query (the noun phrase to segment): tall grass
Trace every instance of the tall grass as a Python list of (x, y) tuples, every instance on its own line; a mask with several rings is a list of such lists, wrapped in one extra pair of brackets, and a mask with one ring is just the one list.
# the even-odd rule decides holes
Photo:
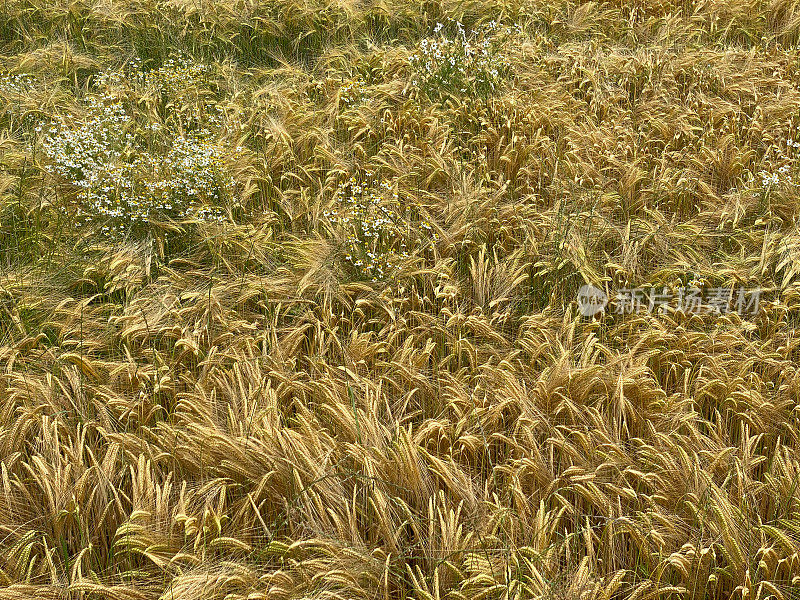
[[(271, 3), (163, 0), (6, 0), (0, 9), (0, 598), (227, 599), (528, 599), (791, 599), (800, 591), (800, 371), (800, 241), (795, 142), (800, 142), (800, 74), (797, 69), (798, 7), (793, 1), (595, 2), (520, 0), (454, 2), (282, 0)], [(664, 312), (580, 316), (575, 297), (584, 283), (613, 291), (632, 287), (765, 289), (757, 314)]]

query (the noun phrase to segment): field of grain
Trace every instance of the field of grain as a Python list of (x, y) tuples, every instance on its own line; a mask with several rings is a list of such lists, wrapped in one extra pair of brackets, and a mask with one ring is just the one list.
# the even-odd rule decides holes
[[(800, 0), (335, 0), (4, 0), (0, 6), (0, 600), (264, 600), (782, 599), (800, 598)], [(671, 299), (656, 309), (620, 310), (617, 293), (632, 288), (658, 289)], [(689, 288), (727, 292), (726, 304), (681, 308), (679, 294)], [(585, 316), (577, 293), (589, 284), (611, 299), (602, 311)], [(735, 311), (738, 290), (760, 290), (758, 305)]]

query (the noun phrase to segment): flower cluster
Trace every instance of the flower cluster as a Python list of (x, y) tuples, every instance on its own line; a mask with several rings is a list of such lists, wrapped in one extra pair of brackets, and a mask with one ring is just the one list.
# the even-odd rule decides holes
[(800, 182), (795, 182), (792, 177), (792, 171), (794, 171), (797, 160), (797, 150), (800, 149), (800, 141), (793, 140), (791, 137), (786, 140), (787, 148), (786, 153), (781, 153), (779, 157), (779, 161), (782, 165), (775, 171), (762, 170), (758, 173), (761, 179), (761, 188), (763, 192), (767, 192), (779, 186), (795, 186), (800, 185)]
[(474, 30), (467, 32), (461, 23), (450, 19), (447, 24), (438, 23), (433, 31), (433, 36), (422, 39), (418, 48), (409, 58), (413, 70), (412, 85), (435, 98), (443, 93), (455, 93), (485, 95), (492, 94), (508, 71), (508, 60), (502, 50), (509, 38), (521, 32), (519, 26), (502, 26), (494, 20)]
[(84, 99), (85, 117), (78, 119), (60, 117), (36, 130), (42, 135), (41, 148), (49, 161), (45, 169), (74, 188), (74, 201), (64, 207), (65, 212), (79, 224), (97, 224), (101, 232), (116, 237), (147, 232), (154, 222), (192, 219), (218, 222), (225, 217), (218, 205), (232, 195), (234, 183), (226, 168), (226, 150), (208, 137), (208, 128), (190, 134), (154, 123), (139, 124), (116, 90), (126, 77), (123, 72), (103, 73), (96, 81), (98, 91)]
[(372, 171), (366, 171), (363, 177), (354, 176), (338, 186), (334, 196), (334, 208), (323, 213), (344, 238), (344, 258), (347, 263), (373, 281), (384, 279), (396, 271), (402, 260), (408, 258), (411, 250), (437, 239), (431, 224), (424, 220), (415, 219), (410, 208), (402, 205), (397, 192), (389, 182), (377, 179)]
[(353, 80), (343, 86), (340, 91), (340, 102), (346, 107), (354, 106), (366, 100), (366, 95), (364, 83), (359, 80)]
[(213, 206), (194, 206), (189, 208), (189, 215), (195, 219), (207, 223), (213, 223), (224, 224), (228, 219), (224, 210), (219, 207)]
[(179, 55), (168, 59), (158, 68), (147, 71), (143, 71), (140, 60), (135, 59), (129, 63), (127, 71), (129, 75), (138, 85), (150, 88), (169, 95), (175, 95), (190, 86), (196, 86), (202, 84), (208, 77), (211, 71), (211, 66), (195, 62), (185, 56)]
[(198, 135), (210, 136), (213, 130), (224, 126), (224, 113), (218, 103), (208, 101), (214, 96), (215, 85), (212, 66), (194, 62), (182, 54), (165, 61), (159, 68), (144, 71), (140, 59), (131, 60), (123, 69), (99, 74), (95, 79), (95, 87), (110, 91), (122, 97), (130, 95), (134, 95), (156, 103), (158, 113), (165, 116), (165, 121), (172, 121), (182, 129), (193, 132)]
[(36, 79), (33, 75), (21, 73), (19, 74), (10, 74), (0, 75), (0, 91), (5, 95), (20, 95), (28, 92), (36, 82)]

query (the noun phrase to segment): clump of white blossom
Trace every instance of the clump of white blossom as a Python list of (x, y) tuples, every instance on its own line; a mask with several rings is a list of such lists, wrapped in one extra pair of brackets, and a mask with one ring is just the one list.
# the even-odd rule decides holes
[(0, 112), (5, 113), (13, 113), (15, 117), (21, 121), (27, 131), (37, 123), (40, 118), (38, 112), (31, 110), (34, 95), (32, 90), (41, 82), (36, 76), (25, 73), (14, 74), (8, 73), (0, 76)]
[(779, 152), (778, 161), (782, 165), (773, 171), (767, 170), (762, 170), (758, 173), (761, 180), (761, 188), (763, 192), (768, 192), (772, 189), (782, 186), (795, 186), (800, 185), (800, 182), (795, 182), (792, 177), (792, 173), (795, 169), (797, 162), (797, 152), (800, 147), (800, 142), (791, 138), (787, 138), (786, 143), (786, 152)]
[(139, 73), (136, 69), (101, 74), (96, 80), (96, 92), (83, 99), (84, 115), (80, 118), (60, 116), (36, 129), (42, 138), (40, 146), (48, 160), (46, 170), (75, 189), (74, 201), (63, 205), (64, 212), (77, 224), (96, 224), (101, 232), (114, 237), (147, 232), (154, 222), (197, 220), (218, 222), (224, 220), (225, 214), (220, 205), (234, 193), (234, 180), (227, 171), (226, 158), (232, 151), (215, 142), (208, 128), (187, 132), (153, 123), (139, 123), (119, 89), (121, 84), (130, 83), (130, 78), (151, 83), (164, 76), (166, 88), (178, 84), (177, 77), (202, 71), (183, 65), (176, 75), (165, 66), (153, 73)]
[(339, 95), (340, 103), (345, 107), (350, 107), (365, 101), (367, 98), (365, 86), (364, 82), (358, 79), (354, 79), (341, 87)]
[(446, 93), (481, 95), (488, 95), (494, 92), (507, 73), (509, 61), (503, 50), (511, 37), (522, 32), (518, 25), (504, 26), (496, 21), (487, 22), (475, 29), (467, 31), (460, 21), (449, 19), (446, 24), (437, 23), (432, 36), (422, 39), (418, 47), (409, 58), (413, 72), (411, 84), (431, 97), (438, 97)]
[(185, 90), (187, 86), (203, 84), (211, 73), (211, 66), (204, 64), (198, 63), (183, 55), (179, 55), (166, 60), (159, 68), (146, 71), (142, 69), (141, 63), (137, 58), (129, 64), (128, 71), (136, 80), (139, 85), (149, 87), (166, 94), (173, 95)]
[(0, 75), (0, 91), (5, 95), (22, 95), (28, 93), (36, 82), (35, 76), (23, 73), (17, 74), (8, 74)]
[(418, 249), (438, 239), (431, 224), (426, 220), (418, 218), (412, 205), (401, 203), (396, 188), (388, 181), (377, 178), (372, 171), (366, 171), (363, 176), (354, 176), (339, 185), (334, 194), (333, 209), (325, 211), (325, 215), (344, 240), (344, 260), (360, 274), (373, 281), (383, 280), (392, 275), (404, 259), (409, 258), (411, 249)]

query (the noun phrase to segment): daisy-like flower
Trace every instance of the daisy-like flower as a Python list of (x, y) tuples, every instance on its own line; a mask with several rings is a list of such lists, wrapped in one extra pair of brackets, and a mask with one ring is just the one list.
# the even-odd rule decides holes
[[(210, 129), (203, 127), (193, 133), (164, 128), (160, 123), (137, 124), (125, 101), (125, 91), (132, 85), (147, 85), (172, 90), (181, 83), (206, 72), (207, 67), (188, 64), (184, 61), (169, 61), (158, 70), (144, 73), (127, 69), (98, 75), (96, 82), (97, 91), (85, 99), (86, 117), (82, 119), (57, 118), (49, 126), (38, 129), (42, 135), (41, 148), (49, 160), (47, 171), (77, 189), (74, 202), (64, 205), (65, 212), (80, 215), (82, 223), (97, 222), (102, 233), (114, 235), (142, 230), (153, 220), (193, 218), (200, 221), (219, 222), (227, 218), (218, 205), (233, 194), (234, 180), (226, 171), (226, 157), (237, 152), (221, 146), (210, 139)], [(161, 144), (151, 145), (151, 136), (157, 133)]]
[(519, 26), (500, 28), (496, 22), (488, 23), (474, 30), (468, 32), (461, 22), (449, 18), (447, 27), (441, 22), (434, 27), (432, 37), (421, 40), (418, 49), (409, 58), (409, 63), (413, 69), (412, 84), (431, 96), (436, 96), (443, 92), (461, 91), (476, 94), (486, 94), (494, 91), (507, 69), (507, 59), (500, 50), (507, 40), (522, 32)]
[(393, 275), (403, 260), (409, 257), (411, 248), (420, 249), (438, 239), (431, 225), (426, 220), (418, 224), (411, 214), (416, 207), (401, 204), (395, 185), (391, 182), (379, 179), (369, 170), (361, 176), (354, 176), (339, 185), (334, 195), (334, 207), (324, 213), (332, 225), (344, 235), (344, 261), (369, 280), (377, 281)]

